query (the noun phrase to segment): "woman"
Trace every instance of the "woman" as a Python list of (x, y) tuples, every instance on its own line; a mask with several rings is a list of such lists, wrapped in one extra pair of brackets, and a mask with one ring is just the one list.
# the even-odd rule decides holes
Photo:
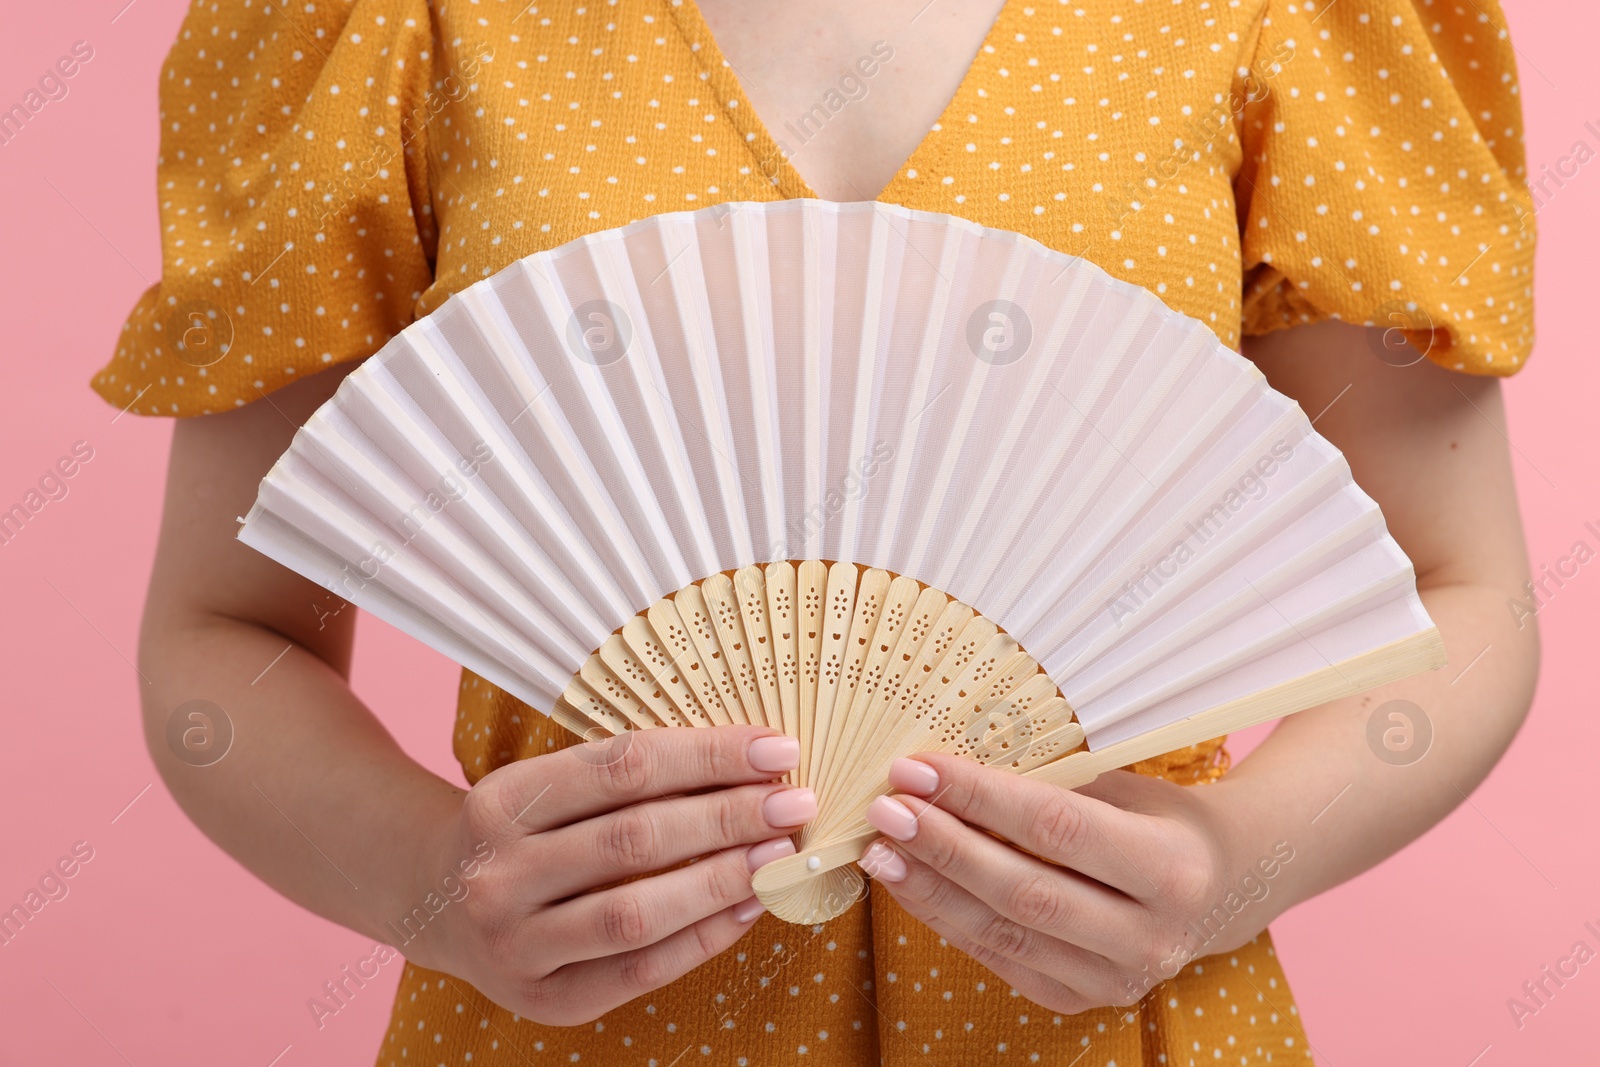
[[(94, 386), (114, 405), (179, 421), (141, 648), (150, 748), (170, 788), (200, 828), (258, 875), (303, 906), (402, 950), (408, 959), (379, 1063), (970, 1063), (1000, 1053), (1048, 1063), (1309, 1062), (1313, 1057), (1265, 927), (1281, 911), (1370, 867), (1439, 821), (1494, 766), (1527, 710), (1537, 669), (1536, 630), (1514, 626), (1503, 606), (1528, 577), (1496, 378), (1519, 370), (1531, 347), (1531, 257), (1513, 57), (1493, 0), (1461, 10), (1423, 0), (1024, 3), (976, 0), (798, 4), (657, 0), (571, 7), (361, 0), (341, 5), (194, 7), (163, 71), (161, 189), (165, 267)], [(1294, 716), (1233, 770), (1220, 741), (1151, 761), (1069, 794), (944, 757), (897, 763), (894, 798), (875, 804), (871, 900), (822, 928), (792, 928), (759, 913), (748, 872), (789, 850), (786, 835), (815, 812), (814, 797), (771, 781), (795, 759), (792, 744), (754, 728), (649, 732), (623, 753), (586, 746), (469, 672), (462, 682), (454, 745), (472, 789), (465, 794), (411, 762), (347, 688), (355, 610), (234, 542), (258, 480), (344, 373), (413, 319), (520, 256), (660, 211), (811, 195), (888, 201), (1022, 232), (1152, 290), (1242, 350), (1338, 444), (1408, 554), (1453, 666)], [(162, 744), (173, 709), (195, 698), (220, 704), (237, 730), (226, 764), (197, 769)]]

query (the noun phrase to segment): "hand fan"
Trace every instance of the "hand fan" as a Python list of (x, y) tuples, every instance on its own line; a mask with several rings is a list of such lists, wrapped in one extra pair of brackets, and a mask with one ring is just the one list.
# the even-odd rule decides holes
[(856, 861), (875, 834), (862, 816), (898, 754), (951, 750), (1070, 788), (1106, 771), (1443, 664), (1443, 646), (1416, 592), (1412, 568), (1338, 451), (1247, 361), (1150, 293), (1020, 235), (891, 205), (802, 199), (659, 215), (524, 258), (455, 295), (346, 378), (269, 473), (239, 535), (248, 544), (436, 648), (573, 730), (597, 736), (665, 725), (762, 723), (799, 737), (804, 761), (791, 780), (817, 789), (820, 812), (792, 855), (757, 872), (756, 891), (774, 914), (799, 923), (832, 918), (862, 893)]

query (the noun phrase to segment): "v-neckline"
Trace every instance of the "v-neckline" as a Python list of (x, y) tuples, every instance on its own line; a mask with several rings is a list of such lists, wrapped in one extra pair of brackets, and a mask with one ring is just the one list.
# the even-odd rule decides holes
[[(666, 0), (666, 5), (678, 31), (696, 57), (729, 122), (739, 131), (751, 163), (753, 181), (768, 177), (782, 199), (803, 198), (822, 199), (781, 152), (776, 139), (752, 105), (732, 64), (727, 60), (695, 0)], [(995, 40), (1012, 7), (1014, 0), (1003, 0), (949, 102), (882, 189), (871, 200), (883, 201), (930, 150), (930, 142), (974, 90), (975, 73), (986, 55), (996, 52)], [(773, 161), (770, 170), (762, 166), (764, 160)], [(728, 199), (754, 199), (746, 195)]]

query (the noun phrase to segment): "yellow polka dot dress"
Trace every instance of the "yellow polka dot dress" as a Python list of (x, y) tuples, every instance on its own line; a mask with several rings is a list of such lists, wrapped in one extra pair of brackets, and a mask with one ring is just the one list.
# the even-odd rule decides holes
[[(462, 288), (531, 253), (662, 211), (813, 195), (745, 96), (692, 0), (559, 4), (539, 0), (322, 0), (294, 5), (234, 0), (193, 5), (161, 75), (162, 281), (143, 295), (93, 386), (112, 405), (141, 414), (191, 416), (245, 405), (302, 376), (361, 357)], [(1022, 232), (1153, 291), (1236, 347), (1242, 336), (1328, 318), (1399, 328), (1438, 365), (1472, 374), (1512, 375), (1532, 348), (1531, 268), (1534, 237), (1512, 50), (1496, 0), (1039, 0), (1002, 9), (952, 101), (879, 199)], [(498, 1008), (458, 978), (407, 965), (377, 1064), (702, 1064), (954, 1065), (1006, 1061), (1097, 1067), (1310, 1063), (1313, 1057), (1267, 934), (1236, 952), (1201, 957), (1132, 1007), (1061, 1016), (1032, 1004), (875, 891), (865, 904), (820, 927), (794, 927), (764, 915), (734, 948), (677, 982), (578, 1028), (543, 1027)], [(573, 741), (541, 714), (464, 672), (453, 743), (468, 780)], [(1225, 773), (1228, 755), (1216, 741), (1135, 768), (1197, 786)], [(876, 77), (916, 77), (890, 62)]]

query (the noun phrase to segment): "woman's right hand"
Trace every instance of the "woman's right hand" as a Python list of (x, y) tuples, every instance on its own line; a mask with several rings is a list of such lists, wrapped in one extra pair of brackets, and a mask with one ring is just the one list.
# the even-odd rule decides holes
[[(424, 892), (436, 892), (442, 877), (475, 868), (464, 896), (442, 908), (404, 953), (415, 962), (462, 977), (500, 1006), (535, 1021), (555, 1025), (577, 1025), (675, 979), (734, 944), (764, 909), (752, 895), (750, 876), (760, 865), (795, 851), (788, 835), (817, 814), (815, 795), (772, 779), (799, 765), (798, 741), (758, 726), (647, 729), (518, 761), (490, 772), (466, 794), (454, 825), (441, 830), (432, 868), (416, 871)], [(604, 890), (598, 888), (638, 874), (649, 876)]]
[[(728, 947), (755, 920), (748, 869), (791, 851), (786, 834), (815, 815), (814, 798), (773, 780), (798, 763), (798, 744), (758, 726), (656, 729), (541, 755), (494, 770), (467, 793), (413, 761), (348, 687), (357, 610), (237, 540), (237, 518), (252, 507), (260, 480), (354, 364), (349, 363), (276, 390), (271, 399), (175, 426), (163, 524), (139, 648), (145, 730), (152, 759), (188, 816), (227, 852), (281, 893), (326, 918), (400, 949), (413, 962), (461, 977), (504, 1007), (545, 1024), (577, 1024), (667, 982)], [(175, 711), (199, 699), (231, 727), (232, 744), (211, 763), (194, 763), (168, 739)], [(599, 892), (586, 892), (641, 873), (653, 876)]]

